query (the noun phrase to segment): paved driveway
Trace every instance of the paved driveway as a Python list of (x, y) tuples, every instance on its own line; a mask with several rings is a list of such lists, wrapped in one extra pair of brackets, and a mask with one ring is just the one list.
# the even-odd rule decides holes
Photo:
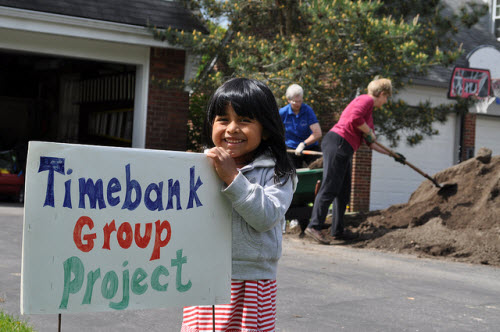
[[(500, 321), (500, 269), (491, 267), (416, 258), (337, 246), (325, 246), (313, 244), (288, 236), (284, 240), (284, 254), (280, 263), (278, 279), (278, 331), (403, 331), (499, 331)], [(179, 331), (182, 315), (181, 308), (82, 314), (62, 314), (62, 331), (167, 331)], [(22, 207), (0, 203), (0, 308), (11, 314), (19, 315), (22, 230)], [(39, 331), (57, 331), (58, 315), (31, 315), (24, 317)]]

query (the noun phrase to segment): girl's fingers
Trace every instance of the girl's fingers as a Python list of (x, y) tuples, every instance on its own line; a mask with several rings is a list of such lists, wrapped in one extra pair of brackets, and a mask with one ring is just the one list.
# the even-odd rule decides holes
[(231, 183), (238, 173), (235, 162), (227, 151), (220, 147), (216, 147), (211, 149), (207, 152), (207, 157), (211, 158), (214, 163), (215, 169), (219, 176), (225, 183), (229, 185)]
[(218, 147), (214, 147), (207, 152), (207, 156), (215, 160), (218, 159), (218, 161), (222, 161), (228, 159), (226, 158), (231, 158), (228, 152), (226, 151), (222, 148)]
[(207, 157), (212, 158), (210, 159), (215, 159), (217, 158), (218, 160), (219, 156), (219, 153), (217, 148), (213, 148), (211, 149), (206, 153)]

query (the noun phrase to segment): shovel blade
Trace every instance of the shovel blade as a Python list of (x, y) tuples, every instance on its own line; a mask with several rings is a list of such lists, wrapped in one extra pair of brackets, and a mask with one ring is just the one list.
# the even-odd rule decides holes
[(457, 193), (458, 186), (457, 183), (451, 182), (446, 182), (448, 183), (443, 183), (439, 185), (438, 195), (442, 196), (447, 197), (451, 196)]

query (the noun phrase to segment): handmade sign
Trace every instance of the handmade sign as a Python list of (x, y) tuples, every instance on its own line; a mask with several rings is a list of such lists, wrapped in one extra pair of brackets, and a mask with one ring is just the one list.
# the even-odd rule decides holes
[(21, 314), (64, 313), (153, 308), (175, 306), (227, 303), (230, 299), (231, 257), (231, 208), (229, 202), (219, 193), (222, 185), (205, 154), (39, 142), (30, 142), (26, 170), (26, 179), (21, 292)]

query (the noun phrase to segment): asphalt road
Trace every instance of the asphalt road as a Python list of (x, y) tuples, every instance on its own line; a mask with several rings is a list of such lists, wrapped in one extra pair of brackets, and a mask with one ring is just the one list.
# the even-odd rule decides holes
[[(277, 331), (454, 331), (500, 331), (500, 268), (415, 258), (410, 256), (395, 255), (366, 250), (348, 248), (340, 246), (324, 246), (309, 243), (286, 235), (278, 277), (278, 298)], [(179, 331), (182, 318), (182, 308), (81, 314), (62, 314), (62, 331)], [(22, 230), (22, 206), (0, 203), (0, 309), (19, 317)], [(57, 331), (58, 315), (28, 315), (20, 318), (28, 321), (37, 331)]]

